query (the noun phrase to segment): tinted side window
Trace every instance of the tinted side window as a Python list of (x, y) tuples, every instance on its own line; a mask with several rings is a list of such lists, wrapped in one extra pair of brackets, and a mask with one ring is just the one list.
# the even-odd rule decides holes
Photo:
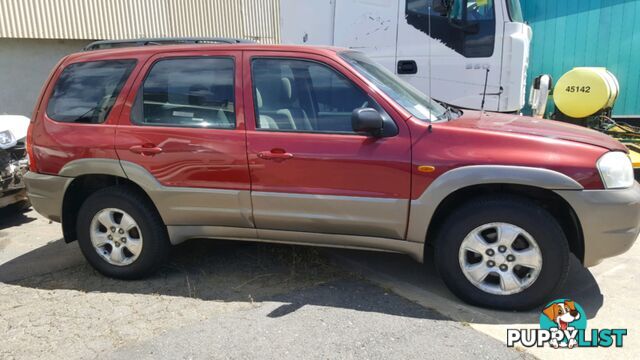
[(407, 0), (406, 4), (405, 15), (408, 24), (432, 38), (440, 40), (448, 47), (467, 58), (488, 57), (492, 56), (494, 50), (496, 25), (494, 0)]
[(230, 58), (225, 58), (203, 57), (205, 58), (182, 58), (161, 60), (153, 65), (138, 93), (132, 114), (132, 121), (137, 124), (163, 126), (194, 127), (231, 129), (235, 128), (234, 73), (234, 60)]
[(353, 110), (363, 107), (373, 107), (384, 113), (382, 109), (360, 89), (343, 76), (327, 66), (312, 61), (284, 59), (254, 59), (252, 63), (252, 71), (258, 129), (287, 131), (343, 133), (352, 133), (351, 117)]
[(112, 61), (100, 61), (71, 64), (64, 69), (56, 83), (51, 97), (48, 103), (46, 113), (51, 119), (62, 122), (101, 123), (105, 121), (123, 86), (135, 65), (136, 60), (114, 60)]
[[(447, 11), (451, 4), (445, 0), (407, 0), (406, 6), (406, 10), (407, 14), (416, 15), (424, 15), (447, 16)], [(428, 12), (430, 8), (431, 12)]]

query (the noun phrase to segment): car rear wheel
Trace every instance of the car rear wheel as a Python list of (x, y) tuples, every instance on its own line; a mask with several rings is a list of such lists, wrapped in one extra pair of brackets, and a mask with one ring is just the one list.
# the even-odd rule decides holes
[(107, 276), (122, 279), (138, 279), (149, 275), (156, 271), (164, 262), (168, 256), (170, 245), (165, 225), (156, 210), (148, 199), (129, 189), (118, 187), (111, 187), (100, 190), (88, 197), (80, 209), (77, 224), (78, 241), (82, 252), (90, 264), (101, 273)]
[(444, 224), (436, 240), (436, 266), (444, 281), (452, 292), (468, 303), (485, 307), (508, 310), (524, 310), (532, 308), (542, 303), (563, 283), (568, 273), (569, 259), (569, 247), (563, 231), (555, 219), (543, 208), (527, 199), (515, 197), (498, 197), (473, 200), (454, 211)]

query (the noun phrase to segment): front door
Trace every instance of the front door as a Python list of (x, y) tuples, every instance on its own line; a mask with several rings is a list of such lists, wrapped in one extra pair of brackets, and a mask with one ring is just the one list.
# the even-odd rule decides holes
[[(245, 95), (248, 106), (247, 116), (247, 147), (252, 186), (251, 194), (254, 218), (259, 236), (264, 237), (260, 230), (280, 230), (313, 233), (327, 233), (403, 239), (405, 235), (409, 203), (410, 175), (410, 137), (404, 121), (393, 120), (378, 95), (366, 90), (366, 86), (360, 79), (347, 77), (341, 65), (327, 58), (313, 55), (303, 56), (299, 54), (247, 52), (244, 56), (245, 80)], [(385, 118), (385, 130), (387, 137), (377, 138), (353, 133), (351, 125), (351, 114), (355, 108), (370, 107), (378, 109)]]
[(116, 150), (128, 177), (143, 181), (155, 190), (151, 193), (167, 225), (187, 225), (241, 227), (252, 228), (249, 173), (247, 164), (244, 122), (242, 114), (242, 80), (239, 62), (242, 52), (226, 51), (194, 51), (158, 55), (148, 60), (138, 77), (127, 99), (127, 106), (121, 115), (116, 135)]

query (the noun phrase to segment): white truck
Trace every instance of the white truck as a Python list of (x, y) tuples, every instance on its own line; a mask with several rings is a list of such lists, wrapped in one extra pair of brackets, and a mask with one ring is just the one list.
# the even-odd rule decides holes
[(281, 42), (288, 44), (333, 45), (362, 51), (425, 93), (439, 101), (463, 108), (480, 109), (484, 96), (487, 100), (483, 109), (501, 112), (518, 112), (525, 104), (525, 88), (532, 30), (524, 23), (519, 0), (281, 0), (280, 10)]

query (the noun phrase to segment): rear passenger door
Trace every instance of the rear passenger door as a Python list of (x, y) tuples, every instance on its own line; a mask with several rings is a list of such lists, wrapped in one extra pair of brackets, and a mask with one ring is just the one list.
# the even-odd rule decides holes
[(245, 133), (241, 89), (241, 70), (237, 63), (241, 56), (241, 52), (231, 51), (194, 51), (156, 55), (146, 63), (127, 98), (127, 105), (121, 115), (116, 135), (116, 151), (128, 176), (141, 176), (152, 182), (159, 193), (171, 198), (172, 216), (166, 225), (210, 225), (240, 227), (253, 227), (249, 194), (250, 183), (246, 156)]

